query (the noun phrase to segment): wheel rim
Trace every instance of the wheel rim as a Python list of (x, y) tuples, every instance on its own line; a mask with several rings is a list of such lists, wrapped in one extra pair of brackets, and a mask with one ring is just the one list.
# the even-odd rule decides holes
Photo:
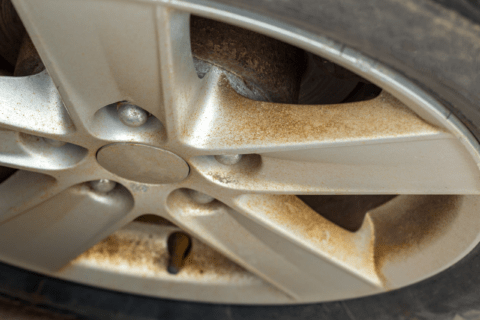
[[(21, 169), (1, 185), (0, 241), (6, 245), (0, 252), (0, 260), (31, 270), (82, 283), (139, 294), (200, 301), (239, 303), (305, 303), (355, 297), (392, 290), (424, 279), (454, 264), (477, 244), (480, 221), (474, 216), (480, 190), (478, 145), (468, 131), (447, 109), (396, 73), (354, 51), (333, 42), (289, 28), (274, 21), (264, 22), (250, 13), (179, 2), (131, 2), (13, 1), (49, 72), (21, 78), (2, 77), (2, 147), (0, 165)], [(346, 105), (324, 106), (276, 104), (245, 99), (229, 87), (222, 70), (214, 68), (202, 79), (197, 78), (190, 50), (189, 27), (190, 13), (214, 18), (272, 36), (340, 64), (385, 89), (378, 98)], [(321, 217), (294, 194), (402, 194), (368, 213), (359, 231), (349, 232)], [(191, 251), (178, 275), (168, 273), (168, 237), (180, 229), (176, 226), (129, 223), (143, 214), (153, 214), (168, 219), (193, 236)], [(122, 119), (116, 105), (127, 101), (146, 110), (145, 117)], [(189, 168), (173, 178), (169, 175), (185, 163)], [(164, 159), (163, 167), (151, 172), (159, 158)], [(142, 174), (133, 169), (145, 164)], [(127, 125), (138, 120), (142, 125)]]

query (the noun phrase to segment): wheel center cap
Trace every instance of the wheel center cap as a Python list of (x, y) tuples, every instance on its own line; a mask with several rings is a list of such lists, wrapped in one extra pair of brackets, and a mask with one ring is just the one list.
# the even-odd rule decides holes
[(97, 156), (97, 161), (107, 170), (121, 177), (131, 180), (143, 183), (156, 184), (165, 184), (178, 182), (186, 178), (189, 173), (189, 166), (183, 159), (171, 152), (155, 147), (131, 143), (118, 143), (105, 146), (98, 151)]

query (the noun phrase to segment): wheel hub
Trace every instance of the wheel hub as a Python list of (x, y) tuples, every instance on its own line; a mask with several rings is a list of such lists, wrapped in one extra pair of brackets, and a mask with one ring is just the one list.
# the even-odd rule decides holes
[(145, 145), (129, 143), (118, 143), (105, 146), (98, 151), (97, 158), (99, 164), (109, 171), (121, 177), (137, 182), (153, 184), (165, 184), (178, 182), (186, 178), (189, 173), (189, 166), (183, 159), (171, 152), (155, 147)]

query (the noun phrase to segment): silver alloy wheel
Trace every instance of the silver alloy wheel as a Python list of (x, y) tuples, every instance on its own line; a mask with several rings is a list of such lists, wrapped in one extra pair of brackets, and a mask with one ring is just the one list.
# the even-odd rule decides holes
[[(462, 258), (479, 242), (480, 219), (476, 216), (480, 183), (478, 144), (462, 124), (436, 101), (390, 69), (332, 41), (298, 31), (276, 21), (263, 21), (252, 15), (178, 1), (99, 1), (13, 0), (16, 7), (49, 72), (21, 78), (0, 77), (2, 142), (0, 165), (21, 169), (0, 186), (0, 261), (53, 276), (105, 288), (160, 297), (227, 303), (304, 303), (356, 297), (399, 288), (438, 273)], [(222, 71), (214, 67), (202, 80), (197, 77), (190, 52), (189, 27), (190, 13), (223, 21), (277, 38), (342, 65), (384, 89), (381, 95), (373, 100), (341, 105), (291, 105), (252, 101), (231, 90)], [(368, 214), (360, 230), (352, 234), (323, 218), (298, 199), (295, 194), (402, 194)], [(192, 250), (179, 274), (167, 273), (168, 256), (167, 239), (178, 227), (129, 223), (143, 214), (160, 215), (194, 236)], [(116, 103), (127, 101), (151, 114), (141, 126), (129, 126), (119, 117)], [(111, 190), (94, 188), (101, 181), (116, 182)], [(52, 145), (39, 137), (65, 142)]]

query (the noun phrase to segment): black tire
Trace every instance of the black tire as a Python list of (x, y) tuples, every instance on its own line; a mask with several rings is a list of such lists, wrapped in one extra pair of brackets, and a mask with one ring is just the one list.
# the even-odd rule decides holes
[[(476, 0), (373, 0), (369, 1), (347, 0), (218, 0), (214, 1), (196, 1), (211, 6), (234, 7), (287, 23), (312, 33), (329, 37), (370, 57), (392, 68), (414, 82), (439, 100), (457, 116), (478, 139), (480, 135), (480, 3)], [(50, 278), (5, 265), (0, 265), (0, 295), (30, 304), (89, 319), (286, 319), (333, 319), (337, 320), (370, 319), (420, 319), (451, 320), (458, 315), (468, 320), (480, 318), (480, 247), (476, 247), (469, 255), (447, 270), (429, 279), (403, 289), (369, 297), (345, 301), (293, 306), (246, 306), (218, 305), (171, 301), (131, 295), (76, 284)]]

